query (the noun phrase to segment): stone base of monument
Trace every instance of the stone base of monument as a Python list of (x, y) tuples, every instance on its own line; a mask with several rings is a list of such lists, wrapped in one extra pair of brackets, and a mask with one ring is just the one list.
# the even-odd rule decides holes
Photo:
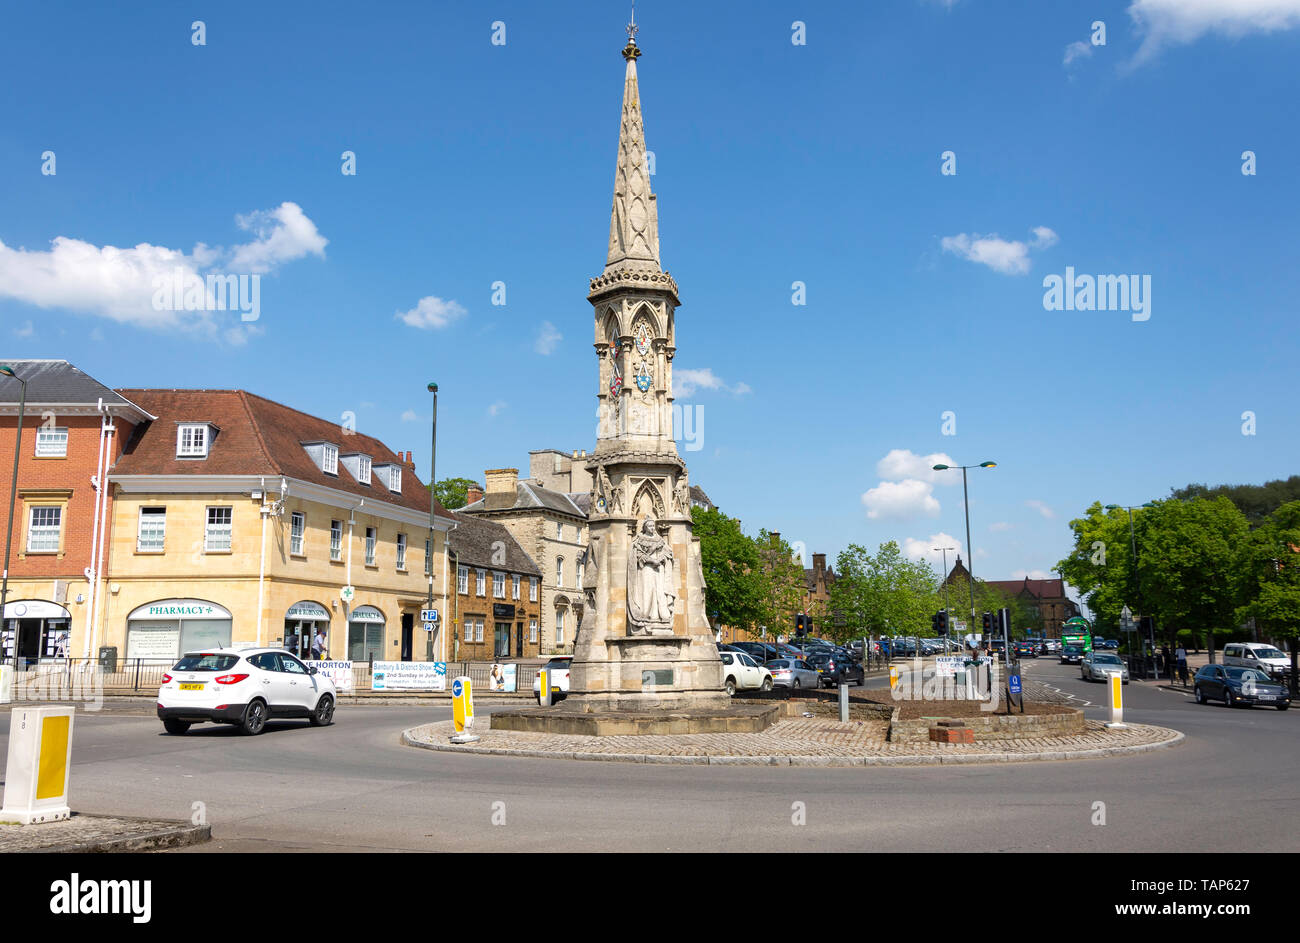
[(490, 729), (542, 733), (603, 736), (702, 734), (713, 733), (758, 733), (768, 728), (783, 715), (778, 704), (731, 704), (720, 709), (690, 708), (675, 710), (669, 708), (604, 710), (594, 705), (566, 701), (554, 707), (498, 711), (490, 715)]

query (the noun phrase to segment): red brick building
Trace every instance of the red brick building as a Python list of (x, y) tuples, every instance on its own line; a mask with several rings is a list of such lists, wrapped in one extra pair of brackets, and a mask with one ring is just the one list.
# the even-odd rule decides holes
[[(102, 610), (107, 560), (105, 523), (111, 519), (112, 496), (108, 488), (99, 488), (138, 424), (153, 419), (147, 412), (64, 360), (14, 360), (1, 361), (12, 367), (18, 379), (0, 375), (0, 514), (7, 514), (12, 478), (14, 449), (18, 442), (18, 413), (24, 380), (26, 397), (13, 516), (0, 540), (12, 530), (7, 597), (4, 601), (2, 642), (5, 659), (20, 658), (27, 662), (48, 657), (93, 655), (97, 641), (91, 630), (96, 609)], [(75, 623), (82, 650), (70, 651), (68, 641)]]

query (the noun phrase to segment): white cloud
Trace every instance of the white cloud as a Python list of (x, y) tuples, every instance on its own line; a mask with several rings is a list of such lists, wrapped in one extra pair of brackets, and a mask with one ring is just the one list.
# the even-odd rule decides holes
[(1083, 41), (1077, 41), (1068, 45), (1065, 49), (1063, 65), (1068, 66), (1073, 62), (1079, 59), (1091, 56), (1093, 49), (1091, 43)]
[(936, 464), (953, 465), (953, 459), (945, 453), (934, 453), (922, 456), (905, 449), (893, 449), (877, 463), (876, 471), (879, 478), (888, 481), (911, 479), (949, 485), (959, 483), (962, 478), (951, 471), (935, 471), (932, 467)]
[[(254, 241), (224, 249), (199, 243), (189, 252), (143, 242), (131, 248), (95, 245), (66, 235), (53, 238), (47, 251), (8, 247), (0, 241), (0, 295), (43, 308), (62, 308), (148, 329), (199, 328), (214, 334), (221, 319), (232, 317), (230, 311), (215, 311), (215, 300), (208, 294), (206, 310), (175, 310), (153, 304), (159, 284), (173, 284), (179, 272), (182, 284), (205, 275), (260, 275), (308, 254), (323, 256), (326, 242), (298, 205), (287, 202), (274, 209), (236, 217), (239, 227), (256, 233)], [(226, 329), (224, 336), (233, 343), (243, 343), (258, 331)]]
[(419, 420), (419, 416), (414, 410), (408, 409), (401, 414), (400, 420), (403, 422), (416, 422)]
[(503, 401), (498, 401), (489, 406), (488, 410), (488, 414), (494, 417), (507, 407), (507, 403)]
[(235, 272), (266, 273), (284, 263), (313, 254), (323, 258), (327, 240), (319, 234), (316, 226), (295, 203), (285, 202), (273, 210), (259, 211), (235, 217), (240, 228), (254, 233), (257, 237), (253, 242), (234, 247), (226, 267)]
[(466, 314), (467, 310), (454, 300), (446, 300), (433, 296), (427, 296), (420, 299), (416, 307), (405, 312), (398, 312), (395, 317), (410, 326), (422, 329), (436, 329), (445, 327)]
[(28, 320), (20, 328), (15, 328), (13, 332), (16, 337), (23, 338), (33, 337), (35, 332), (32, 320)]
[(551, 321), (543, 321), (540, 326), (538, 334), (534, 344), (534, 349), (538, 354), (547, 355), (552, 353), (563, 336)]
[(1044, 518), (1051, 519), (1055, 518), (1055, 513), (1050, 507), (1040, 500), (1034, 499), (1030, 499), (1025, 502), (1026, 506), (1038, 511)]
[(1047, 227), (1040, 226), (1033, 229), (1034, 237), (1029, 243), (1012, 240), (1005, 240), (996, 234), (986, 235), (962, 233), (941, 238), (942, 249), (966, 259), (986, 266), (1002, 274), (1026, 274), (1030, 269), (1029, 254), (1030, 249), (1041, 249), (1055, 244), (1058, 240), (1057, 234)]
[(950, 570), (957, 558), (962, 552), (962, 542), (955, 537), (943, 531), (924, 539), (906, 538), (902, 541), (901, 550), (904, 555), (912, 559), (925, 560), (942, 576), (946, 576), (944, 569), (944, 554), (941, 548), (954, 548), (947, 551), (947, 565)]
[(741, 382), (731, 386), (714, 374), (711, 368), (682, 368), (673, 370), (674, 393), (679, 398), (692, 395), (702, 389), (727, 391), (735, 395), (743, 395), (753, 391), (746, 383)]
[(1142, 38), (1142, 44), (1132, 60), (1134, 66), (1150, 61), (1166, 46), (1190, 44), (1211, 32), (1235, 39), (1253, 33), (1267, 33), (1300, 27), (1300, 0), (1133, 0), (1127, 10)]
[(995, 522), (989, 526), (989, 530), (993, 532), (1004, 532), (1012, 529), (1012, 525), (1007, 522)]
[(939, 503), (932, 495), (933, 486), (927, 482), (911, 479), (898, 482), (882, 481), (879, 485), (865, 492), (861, 497), (862, 504), (867, 507), (867, 518), (872, 519), (905, 519), (920, 515), (936, 517), (941, 509)]
[(1025, 569), (1018, 569), (1012, 573), (1012, 579), (1017, 580), (1024, 580), (1026, 577), (1032, 580), (1053, 579), (1052, 575), (1040, 569), (1027, 570)]

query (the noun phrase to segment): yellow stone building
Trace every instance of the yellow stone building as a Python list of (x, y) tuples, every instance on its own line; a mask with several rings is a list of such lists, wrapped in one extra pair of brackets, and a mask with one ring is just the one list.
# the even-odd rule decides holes
[(448, 641), (441, 618), (432, 633), (421, 627), (432, 580), (435, 610), (447, 612), (446, 536), (456, 522), (441, 506), (431, 530), (428, 488), (417, 478), (409, 454), (395, 453), (377, 440), (242, 391), (131, 390), (129, 396), (158, 419), (139, 427), (108, 477), (114, 496), (109, 534), (108, 594), (94, 646), (116, 646), (120, 657), (168, 659), (185, 650), (222, 645), (282, 645), (305, 658), (402, 661), (446, 660)]

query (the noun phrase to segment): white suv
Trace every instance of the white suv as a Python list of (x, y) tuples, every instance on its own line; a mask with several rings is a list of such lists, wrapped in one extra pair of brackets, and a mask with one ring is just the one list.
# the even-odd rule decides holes
[(312, 726), (325, 726), (332, 722), (337, 696), (333, 682), (283, 649), (245, 648), (186, 653), (164, 677), (157, 698), (157, 714), (169, 734), (183, 735), (193, 723), (209, 722), (234, 724), (246, 735), (260, 734), (268, 719), (307, 718)]
[[(552, 656), (549, 662), (544, 666), (550, 678), (551, 698), (552, 704), (564, 699), (569, 694), (570, 670), (573, 656), (569, 655)], [(534, 680), (534, 695), (540, 704), (540, 693), (541, 675), (540, 670)]]
[(1235, 666), (1259, 669), (1274, 679), (1284, 678), (1290, 672), (1290, 660), (1287, 654), (1269, 644), (1246, 642), (1244, 643), (1229, 643), (1223, 648), (1222, 663), (1226, 666)]
[(737, 690), (747, 689), (772, 690), (773, 678), (771, 671), (755, 662), (749, 655), (742, 652), (723, 651), (719, 653), (723, 665), (724, 687), (728, 695), (734, 695)]

